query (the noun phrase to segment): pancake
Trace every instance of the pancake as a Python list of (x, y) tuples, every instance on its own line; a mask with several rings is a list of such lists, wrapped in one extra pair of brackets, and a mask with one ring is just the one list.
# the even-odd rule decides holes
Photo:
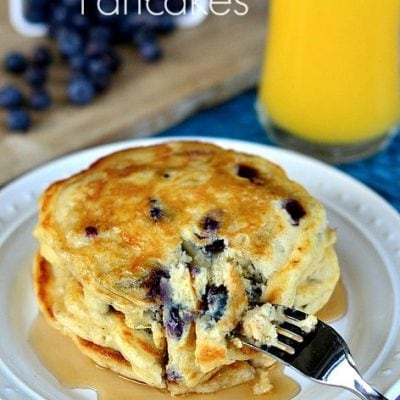
[(327, 302), (339, 278), (339, 270), (334, 249), (335, 233), (329, 228), (324, 207), (302, 187), (289, 179), (280, 167), (264, 159), (199, 142), (171, 142), (154, 146), (124, 150), (102, 158), (80, 173), (51, 185), (41, 197), (39, 221), (34, 233), (41, 244), (34, 264), (36, 292), (41, 309), (54, 326), (73, 338), (83, 352), (96, 362), (123, 375), (178, 394), (194, 392), (207, 393), (254, 379), (258, 394), (270, 389), (265, 378), (271, 359), (244, 348), (233, 338), (246, 314), (258, 303), (273, 303), (296, 307), (308, 313), (315, 313)]

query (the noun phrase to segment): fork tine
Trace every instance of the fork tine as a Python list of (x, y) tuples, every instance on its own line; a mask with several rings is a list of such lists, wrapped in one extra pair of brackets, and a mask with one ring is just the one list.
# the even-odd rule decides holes
[(297, 336), (299, 336), (303, 339), (305, 335), (307, 335), (308, 334), (301, 329), (301, 328), (294, 324), (287, 321), (286, 321), (282, 323), (278, 326), (284, 330), (288, 331)]
[(279, 325), (277, 329), (277, 333), (287, 337), (299, 343), (303, 342), (305, 340), (304, 339), (301, 333), (296, 332), (295, 333), (293, 329), (285, 327), (286, 326), (280, 325)]
[[(285, 314), (276, 324), (278, 335), (277, 345), (259, 345), (252, 340), (242, 335), (238, 336), (244, 344), (254, 349), (259, 350), (281, 361), (306, 376), (317, 382), (348, 389), (364, 400), (388, 400), (363, 379), (356, 368), (355, 363), (343, 338), (330, 326), (318, 320), (313, 329), (309, 333), (307, 323), (299, 324), (309, 316), (301, 311), (292, 309), (282, 306), (275, 306)], [(304, 325), (307, 332), (295, 324)], [(302, 341), (298, 341), (301, 337)]]
[(287, 336), (280, 333), (278, 333), (278, 340), (281, 344), (282, 343), (287, 346), (291, 347), (296, 350), (296, 349), (301, 342), (295, 340)]
[(284, 314), (289, 317), (295, 320), (300, 321), (304, 320), (307, 318), (307, 314), (299, 310), (287, 307), (281, 306)]

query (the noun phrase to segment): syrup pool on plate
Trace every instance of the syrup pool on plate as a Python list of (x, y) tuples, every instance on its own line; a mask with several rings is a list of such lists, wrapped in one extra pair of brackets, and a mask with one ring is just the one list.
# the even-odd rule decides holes
[[(31, 345), (43, 364), (57, 379), (63, 385), (68, 388), (84, 388), (96, 390), (99, 400), (167, 400), (172, 398), (169, 392), (156, 389), (142, 383), (123, 378), (110, 370), (98, 367), (88, 358), (81, 353), (70, 338), (65, 336), (48, 324), (41, 314), (34, 321), (30, 331), (29, 340)], [(253, 395), (252, 390), (252, 383), (244, 384), (210, 394), (198, 394), (186, 395), (181, 398), (188, 400), (288, 400), (296, 396), (300, 391), (300, 387), (295, 381), (284, 374), (282, 364), (276, 363), (270, 370), (270, 376), (271, 382), (274, 387), (272, 391), (264, 395)], [(317, 315), (325, 321), (331, 321), (339, 318), (345, 314), (347, 308), (345, 288), (340, 281), (327, 305)], [(57, 352), (48, 350), (57, 348)]]

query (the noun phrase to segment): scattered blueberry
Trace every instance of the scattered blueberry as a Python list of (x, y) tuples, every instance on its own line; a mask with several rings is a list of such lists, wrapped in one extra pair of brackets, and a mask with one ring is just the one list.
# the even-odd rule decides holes
[(25, 2), (26, 7), (25, 8), (25, 17), (29, 22), (34, 23), (42, 23), (46, 22), (49, 16), (48, 11), (49, 11), (48, 6), (48, 0), (32, 0)]
[(90, 41), (86, 43), (85, 50), (85, 54), (90, 57), (99, 57), (110, 50), (110, 48), (108, 44), (99, 42), (91, 41)]
[(89, 57), (83, 54), (79, 54), (72, 56), (69, 60), (69, 66), (72, 72), (86, 73), (88, 68)]
[(167, 368), (166, 371), (166, 377), (169, 382), (176, 382), (182, 379), (182, 375), (174, 369)]
[(134, 12), (128, 15), (121, 23), (120, 29), (121, 33), (125, 36), (135, 34), (139, 31), (146, 30), (151, 30), (153, 23), (153, 18), (151, 18), (151, 15), (142, 13), (143, 14), (139, 14)]
[(100, 43), (104, 43), (108, 45), (111, 43), (112, 39), (112, 32), (109, 28), (102, 26), (96, 26), (92, 28), (91, 28), (89, 32), (89, 41), (99, 42)]
[(169, 336), (178, 339), (182, 336), (184, 327), (184, 322), (180, 315), (180, 309), (176, 306), (172, 306), (165, 309), (164, 324), (165, 327)]
[(62, 4), (67, 7), (73, 9), (80, 9), (82, 0), (62, 0)]
[(160, 203), (157, 199), (151, 199), (150, 202), (150, 216), (154, 221), (158, 221), (162, 219), (164, 217), (164, 213), (162, 207)]
[(150, 299), (156, 299), (156, 298), (161, 296), (161, 290), (160, 285), (162, 278), (169, 278), (169, 273), (166, 271), (162, 269), (153, 269), (150, 274), (144, 281), (142, 285), (143, 287), (148, 288), (148, 290), (146, 294), (146, 297)]
[(262, 284), (257, 282), (252, 282), (251, 286), (249, 291), (246, 290), (246, 292), (248, 299), (249, 302), (258, 302), (262, 294)]
[(191, 275), (192, 279), (195, 279), (196, 277), (200, 272), (201, 271), (199, 267), (194, 265), (190, 263), (188, 266), (190, 273), (190, 277)]
[[(97, 94), (109, 88), (113, 74), (120, 68), (121, 60), (115, 49), (116, 45), (122, 43), (133, 43), (143, 60), (150, 62), (158, 61), (162, 56), (162, 51), (157, 39), (157, 35), (170, 32), (175, 29), (175, 19), (166, 13), (162, 16), (156, 16), (143, 12), (139, 16), (139, 1), (131, 1), (127, 2), (129, 11), (128, 15), (123, 14), (106, 16), (95, 10), (99, 5), (105, 13), (113, 14), (117, 4), (116, 0), (103, 0), (96, 3), (94, 8), (87, 6), (85, 15), (81, 13), (82, 0), (24, 0), (25, 17), (30, 21), (48, 24), (48, 37), (55, 40), (59, 52), (72, 73), (73, 79), (68, 82), (67, 94), (72, 103), (80, 105), (89, 104)], [(11, 73), (20, 74), (24, 73), (25, 80), (34, 88), (34, 93), (29, 100), (32, 107), (37, 110), (44, 109), (50, 104), (51, 100), (44, 88), (47, 78), (47, 70), (53, 60), (53, 53), (48, 46), (40, 46), (33, 50), (31, 60), (18, 52), (11, 52), (4, 60), (4, 69)], [(7, 108), (22, 107), (23, 98), (10, 92), (0, 94), (0, 105)], [(165, 11), (167, 4), (162, 0), (147, 0), (151, 9), (156, 12)], [(172, 11), (181, 11), (188, 2), (183, 0), (169, 0), (168, 9)], [(159, 219), (162, 213), (156, 206), (151, 212), (152, 218)]]
[(108, 76), (110, 75), (110, 71), (109, 67), (104, 59), (96, 57), (95, 57), (88, 60), (88, 66), (87, 64), (88, 73), (91, 78), (98, 78)]
[(6, 123), (9, 130), (15, 131), (24, 132), (28, 130), (31, 124), (31, 120), (29, 114), (26, 110), (22, 109), (13, 109), (8, 111), (6, 118)]
[(258, 170), (254, 168), (247, 165), (241, 164), (237, 166), (237, 175), (242, 178), (245, 178), (249, 180), (254, 183), (261, 183), (262, 181), (259, 176), (259, 174)]
[(171, 290), (169, 282), (169, 278), (167, 278), (161, 277), (160, 282), (159, 288), (160, 292), (160, 297), (163, 304), (166, 305), (170, 303), (170, 292)]
[(71, 26), (79, 32), (81, 33), (85, 33), (90, 27), (91, 26), (91, 22), (88, 16), (87, 15), (83, 15), (79, 10), (72, 15), (71, 20)]
[(306, 214), (306, 212), (303, 207), (297, 200), (293, 199), (287, 199), (283, 204), (283, 208), (287, 211), (291, 218), (292, 224), (294, 226), (298, 226), (301, 218), (303, 218)]
[(59, 30), (57, 37), (57, 41), (59, 50), (62, 55), (66, 57), (70, 57), (80, 53), (83, 48), (84, 44), (83, 40), (81, 36), (78, 32), (71, 29), (64, 29)]
[(20, 107), (22, 104), (24, 99), (21, 90), (15, 86), (11, 85), (7, 85), (9, 86), (5, 86), (0, 89), (0, 107), (7, 108), (11, 109), (12, 108)]
[(28, 61), (24, 55), (18, 52), (12, 52), (8, 54), (7, 54), (5, 58), (4, 59), (4, 67), (6, 71), (12, 73), (16, 74), (20, 74), (24, 72), (27, 68), (28, 64)]
[(219, 320), (220, 320), (226, 310), (228, 298), (228, 293), (227, 288), (223, 285), (218, 286), (214, 285), (207, 285), (205, 294), (204, 294), (201, 307), (202, 311), (206, 313), (217, 322)]
[(218, 239), (212, 242), (212, 243), (205, 246), (205, 251), (210, 254), (217, 254), (222, 252), (225, 248), (225, 243), (223, 239)]
[(220, 222), (210, 217), (206, 217), (203, 223), (203, 227), (205, 231), (210, 232), (212, 232), (218, 230), (220, 225)]
[(114, 73), (118, 71), (121, 65), (121, 59), (120, 57), (114, 50), (110, 49), (110, 50), (104, 53), (101, 57), (108, 66), (110, 71)]
[(48, 92), (44, 89), (40, 89), (33, 92), (30, 99), (30, 106), (32, 109), (40, 111), (46, 109), (50, 106), (52, 101), (50, 96)]
[(163, 15), (158, 18), (156, 18), (156, 23), (155, 28), (157, 32), (162, 33), (169, 33), (173, 31), (176, 27), (176, 25), (175, 21), (173, 17), (167, 14)]
[(43, 68), (47, 67), (52, 63), (53, 59), (51, 51), (48, 47), (44, 46), (38, 46), (34, 51), (32, 55), (32, 63), (37, 67), (41, 67)]
[(85, 228), (85, 233), (86, 237), (91, 238), (97, 237), (98, 235), (98, 229), (96, 227), (92, 226), (89, 226)]
[(90, 79), (95, 89), (96, 93), (101, 93), (105, 91), (110, 87), (111, 83), (111, 79), (110, 75), (98, 75), (100, 76), (95, 76)]
[(68, 97), (73, 104), (80, 105), (86, 105), (92, 102), (95, 97), (95, 90), (94, 86), (89, 79), (79, 77), (71, 80), (68, 87)]
[(33, 66), (27, 69), (24, 75), (24, 78), (28, 84), (35, 88), (43, 86), (47, 80), (47, 72), (44, 68)]
[(70, 26), (72, 18), (72, 14), (71, 9), (70, 9), (59, 3), (58, 4), (56, 3), (54, 7), (52, 7), (49, 18), (49, 24), (54, 26), (56, 28), (60, 27), (63, 28)]
[(162, 52), (161, 48), (155, 39), (154, 34), (147, 31), (139, 31), (133, 36), (133, 41), (137, 48), (140, 56), (142, 57), (144, 61), (149, 62), (154, 62), (160, 60), (162, 57)]

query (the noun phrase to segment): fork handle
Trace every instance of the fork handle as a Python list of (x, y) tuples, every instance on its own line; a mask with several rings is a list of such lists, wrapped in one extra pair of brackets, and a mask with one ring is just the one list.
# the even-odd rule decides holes
[(359, 371), (355, 370), (354, 383), (354, 387), (349, 389), (354, 393), (360, 398), (364, 400), (388, 400), (387, 398), (380, 393), (365, 381), (358, 372)]
[(388, 399), (377, 391), (371, 386), (364, 381), (360, 382), (361, 381), (356, 381), (355, 384), (357, 391), (358, 392), (355, 392), (361, 399), (366, 400), (388, 400)]

